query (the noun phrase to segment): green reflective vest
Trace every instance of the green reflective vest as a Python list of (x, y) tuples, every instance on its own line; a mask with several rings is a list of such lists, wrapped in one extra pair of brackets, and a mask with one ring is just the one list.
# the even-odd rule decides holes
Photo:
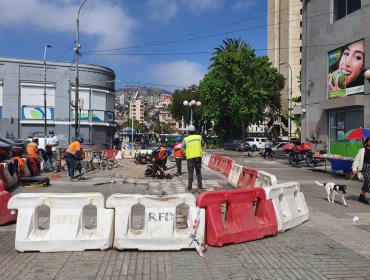
[(203, 154), (202, 149), (202, 137), (199, 135), (190, 135), (184, 138), (185, 144), (185, 151), (186, 159), (190, 159), (200, 157), (202, 157)]

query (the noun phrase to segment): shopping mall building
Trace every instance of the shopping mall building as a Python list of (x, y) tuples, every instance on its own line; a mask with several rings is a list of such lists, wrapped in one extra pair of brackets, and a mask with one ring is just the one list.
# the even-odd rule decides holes
[(326, 142), (333, 146), (348, 130), (360, 127), (370, 128), (370, 84), (364, 76), (364, 69), (370, 68), (370, 50), (369, 46), (370, 38), (370, 29), (366, 27), (370, 26), (370, 0), (332, 0), (324, 1), (314, 0), (302, 2), (302, 59), (301, 80), (302, 102), (302, 140), (309, 139), (313, 136), (317, 137), (322, 141)]
[[(32, 133), (44, 134), (45, 128), (45, 114), (46, 116), (46, 131), (53, 130), (58, 137), (62, 146), (67, 146), (75, 135), (75, 99), (76, 69), (75, 64), (60, 62), (52, 62), (46, 61), (46, 68), (43, 61), (0, 57), (0, 137), (17, 138), (25, 139)], [(115, 133), (114, 110), (114, 83), (115, 75), (114, 71), (108, 68), (96, 65), (80, 64), (78, 68), (79, 86), (79, 91), (78, 125), (80, 133), (85, 137), (85, 144), (107, 144)]]

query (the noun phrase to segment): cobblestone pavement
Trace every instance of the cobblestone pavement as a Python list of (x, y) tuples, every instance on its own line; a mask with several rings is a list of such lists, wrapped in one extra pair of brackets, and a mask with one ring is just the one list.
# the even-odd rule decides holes
[[(310, 220), (300, 226), (276, 236), (256, 241), (218, 247), (209, 247), (204, 258), (199, 257), (194, 250), (148, 252), (132, 250), (119, 251), (111, 249), (106, 251), (97, 251), (50, 253), (29, 252), (21, 253), (14, 250), (15, 224), (0, 226), (0, 279), (198, 279), (354, 279), (370, 279), (370, 206), (361, 204), (356, 200), (362, 184), (353, 180), (349, 181), (340, 176), (334, 177), (320, 169), (292, 168), (283, 160), (264, 160), (260, 158), (237, 157), (239, 163), (264, 170), (277, 176), (278, 182), (299, 181), (310, 211)], [(102, 192), (106, 197), (114, 193), (131, 193), (154, 194), (182, 192), (186, 185), (186, 174), (181, 177), (175, 177), (171, 180), (128, 178), (126, 183), (109, 183), (97, 185), (97, 179), (70, 183), (64, 178), (53, 180), (51, 187), (34, 189), (18, 188), (13, 191), (13, 195), (20, 192)], [(344, 207), (336, 196), (337, 203), (327, 203), (324, 189), (312, 182), (315, 180), (324, 182), (333, 181), (347, 184), (349, 191), (346, 197), (349, 208)], [(229, 187), (225, 177), (207, 169), (203, 169), (205, 187), (210, 191)], [(361, 220), (354, 224), (352, 220), (355, 215)]]

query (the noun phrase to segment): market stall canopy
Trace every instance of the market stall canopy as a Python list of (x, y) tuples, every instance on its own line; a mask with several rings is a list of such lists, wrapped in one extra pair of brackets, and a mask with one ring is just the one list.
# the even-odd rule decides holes
[(363, 139), (367, 137), (370, 137), (370, 129), (362, 128), (356, 128), (358, 129), (354, 129), (350, 130), (340, 137), (339, 136), (338, 140), (344, 140), (359, 139)]
[(123, 134), (133, 134), (131, 133), (135, 134), (137, 133), (135, 129), (131, 130), (133, 129), (129, 127), (124, 127), (126, 128), (121, 129), (120, 133)]

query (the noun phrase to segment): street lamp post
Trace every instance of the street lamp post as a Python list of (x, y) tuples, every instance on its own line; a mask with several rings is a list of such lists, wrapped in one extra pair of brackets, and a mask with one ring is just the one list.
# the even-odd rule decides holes
[(285, 62), (281, 62), (280, 65), (284, 65), (284, 64), (288, 66), (290, 71), (290, 79), (289, 96), (289, 100), (288, 98), (289, 104), (288, 115), (289, 119), (288, 120), (289, 132), (288, 139), (291, 140), (291, 136), (292, 122), (291, 118), (292, 118), (292, 83), (292, 69), (290, 64)]
[(44, 48), (44, 129), (45, 147), (46, 147), (47, 128), (47, 104), (46, 87), (46, 54), (47, 48), (51, 48), (52, 46), (48, 44), (46, 44)]
[(131, 110), (131, 116), (132, 122), (131, 133), (131, 137), (132, 149), (134, 149), (134, 135), (133, 137), (134, 133), (134, 115), (133, 106), (135, 101), (133, 100), (132, 99), (130, 108)]
[(77, 16), (76, 27), (76, 35), (75, 50), (76, 70), (75, 89), (75, 138), (77, 138), (79, 134), (79, 125), (78, 118), (79, 120), (78, 112), (79, 92), (79, 70), (78, 66), (79, 54), (79, 50), (81, 46), (79, 42), (79, 18), (80, 12), (82, 7), (86, 1), (87, 0), (83, 0), (81, 4), (80, 5)]
[(190, 108), (190, 125), (194, 124), (193, 123), (193, 107), (197, 106), (199, 107), (201, 106), (201, 102), (200, 101), (192, 100), (190, 102), (186, 100), (184, 100), (183, 103), (184, 106), (189, 106)]
[(44, 128), (45, 136), (47, 133), (47, 107), (46, 90), (46, 54), (47, 48), (51, 48), (53, 46), (46, 44), (44, 50)]

